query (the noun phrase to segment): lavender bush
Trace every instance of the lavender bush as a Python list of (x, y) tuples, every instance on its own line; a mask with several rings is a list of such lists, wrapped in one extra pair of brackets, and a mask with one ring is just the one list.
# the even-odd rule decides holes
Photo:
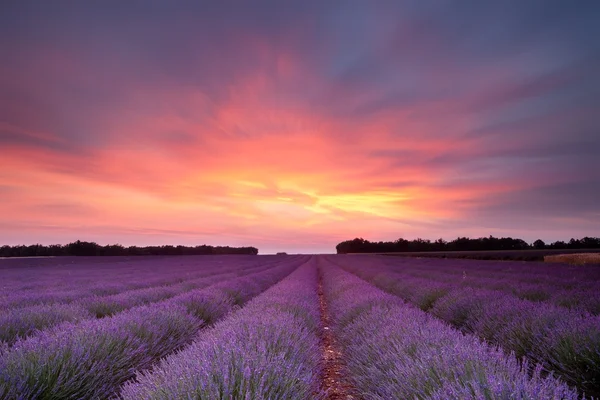
[[(154, 287), (126, 291), (115, 295), (103, 296), (85, 296), (68, 304), (43, 304), (20, 308), (12, 308), (0, 313), (0, 339), (12, 344), (19, 338), (23, 338), (35, 333), (36, 331), (49, 328), (64, 322), (75, 322), (90, 318), (100, 318), (116, 314), (136, 306), (158, 302), (195, 289), (202, 288), (228, 280), (232, 278), (239, 277), (273, 268), (274, 264), (269, 263), (262, 265), (252, 265), (248, 267), (238, 267), (236, 273), (215, 271), (212, 275), (188, 280), (175, 285)], [(232, 291), (237, 289), (233, 286)], [(249, 289), (244, 291), (250, 293)]]
[[(67, 303), (93, 296), (107, 296), (135, 290), (161, 286), (179, 286), (200, 279), (223, 273), (244, 273), (246, 269), (271, 267), (281, 262), (281, 259), (267, 257), (257, 260), (255, 256), (235, 257), (228, 257), (229, 263), (223, 263), (221, 258), (201, 257), (180, 257), (177, 264), (173, 258), (143, 259), (129, 265), (124, 266), (119, 263), (97, 263), (90, 265), (73, 264), (67, 269), (59, 267), (33, 268), (29, 271), (22, 269), (0, 269), (0, 309), (9, 308), (20, 308), (38, 304)], [(287, 261), (301, 261), (302, 257), (294, 257)]]
[[(109, 318), (86, 320), (76, 325), (68, 322), (21, 341), (17, 341), (12, 348), (3, 352), (0, 357), (0, 399), (62, 399), (107, 398), (114, 394), (122, 383), (133, 377), (134, 371), (149, 368), (154, 362), (191, 342), (198, 330), (206, 322), (189, 313), (182, 299), (187, 294), (148, 306), (136, 307)], [(282, 265), (244, 278), (237, 278), (221, 284), (225, 289), (229, 284), (232, 290), (239, 290), (238, 279), (250, 279), (263, 285), (263, 291), (295, 269), (296, 265)], [(233, 304), (233, 299), (222, 289), (223, 304)], [(216, 307), (221, 316), (225, 314), (221, 308)], [(250, 292), (256, 294), (254, 286)]]
[(416, 277), (443, 283), (451, 287), (456, 286), (498, 290), (526, 300), (551, 303), (559, 306), (586, 311), (596, 315), (600, 314), (600, 267), (588, 267), (558, 266), (539, 263), (504, 262), (464, 260), (422, 259), (409, 260), (386, 257), (373, 257), (369, 259), (363, 259), (363, 265), (369, 264), (378, 269), (384, 269), (388, 274), (393, 272), (398, 274), (398, 278), (409, 279)]
[(533, 374), (529, 376), (527, 364), (521, 366), (514, 356), (505, 354), (500, 350), (489, 346), (472, 336), (462, 334), (420, 310), (403, 303), (399, 298), (385, 293), (355, 276), (329, 264), (322, 267), (325, 294), (330, 306), (334, 331), (342, 347), (347, 374), (358, 391), (357, 396), (366, 399), (384, 399), (401, 398), (434, 399), (578, 399), (577, 393), (552, 376), (542, 377), (540, 367), (533, 368)]
[(162, 361), (152, 372), (138, 374), (137, 379), (126, 384), (121, 391), (121, 398), (126, 399), (268, 399), (315, 399), (319, 397), (320, 357), (318, 334), (320, 320), (316, 289), (316, 269), (314, 263), (309, 263), (252, 301), (247, 306), (203, 333), (192, 345)]
[(45, 331), (40, 335), (18, 343), (0, 358), (0, 399), (57, 399), (108, 398), (118, 386), (130, 378), (135, 368), (148, 368), (156, 359), (166, 355), (190, 341), (202, 323), (191, 316), (181, 307), (166, 305), (161, 307), (143, 307), (116, 317), (99, 320), (90, 320), (79, 326), (62, 325), (59, 329)]
[(82, 307), (74, 304), (61, 304), (57, 305), (41, 305), (33, 306), (27, 309), (9, 309), (0, 315), (0, 341), (4, 341), (11, 344), (20, 338), (23, 338), (30, 335), (35, 331), (64, 322), (74, 322), (85, 319), (92, 318), (92, 314)]
[[(431, 313), (465, 332), (474, 334), (492, 343), (500, 346), (508, 352), (513, 352), (519, 357), (526, 357), (533, 362), (540, 363), (546, 371), (552, 371), (569, 383), (576, 386), (588, 395), (600, 396), (600, 317), (578, 310), (571, 310), (543, 302), (531, 302), (501, 291), (455, 286), (448, 289), (444, 295), (437, 298), (430, 309)], [(344, 258), (343, 268), (373, 283), (377, 286), (416, 305), (420, 305), (418, 299), (437, 289), (439, 283), (428, 281), (422, 278), (399, 277), (395, 272), (386, 272), (385, 266), (377, 265), (370, 271), (354, 259)]]

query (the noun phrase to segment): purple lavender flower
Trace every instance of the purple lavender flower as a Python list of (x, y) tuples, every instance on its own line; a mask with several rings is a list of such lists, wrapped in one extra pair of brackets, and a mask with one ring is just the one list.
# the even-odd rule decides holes
[(393, 398), (448, 399), (511, 398), (520, 399), (577, 399), (577, 394), (563, 383), (551, 377), (542, 378), (538, 366), (532, 376), (528, 376), (528, 365), (520, 365), (515, 356), (508, 356), (498, 349), (489, 346), (470, 335), (466, 336), (420, 310), (403, 303), (399, 298), (387, 294), (354, 276), (330, 264), (322, 265), (325, 292), (333, 319), (333, 328), (342, 346), (346, 370), (354, 385), (365, 399), (389, 399)]
[[(135, 307), (108, 318), (85, 320), (78, 324), (64, 323), (23, 340), (17, 341), (12, 348), (2, 352), (0, 356), (0, 399), (26, 399), (49, 398), (57, 399), (108, 398), (116, 393), (120, 385), (134, 376), (135, 371), (150, 368), (156, 361), (188, 344), (196, 337), (198, 330), (206, 322), (189, 313), (189, 304), (184, 304), (187, 293), (151, 305)], [(248, 300), (292, 272), (297, 266), (293, 264), (275, 264), (262, 268), (258, 268), (250, 275), (221, 283), (222, 289), (241, 290), (240, 297)], [(246, 293), (239, 286), (239, 279), (252, 284)], [(214, 320), (226, 314), (220, 307), (216, 307)], [(221, 290), (222, 304), (228, 304), (226, 290)]]
[[(519, 293), (522, 288), (518, 282), (553, 285), (564, 291), (568, 290), (570, 279), (554, 267), (546, 271), (534, 267), (522, 275), (514, 271), (505, 272), (515, 263), (490, 263), (489, 279), (475, 279), (479, 283), (473, 287), (458, 282), (466, 267), (463, 259), (455, 265), (454, 260), (410, 260), (397, 263), (381, 262), (376, 257), (362, 258), (345, 257), (342, 267), (383, 289), (421, 307), (420, 299), (431, 295), (433, 288), (445, 287), (432, 272), (446, 268), (445, 294), (437, 297), (430, 308), (431, 313), (465, 332), (474, 334), (515, 354), (518, 358), (525, 357), (535, 363), (540, 363), (546, 371), (553, 371), (565, 381), (592, 395), (600, 395), (600, 318), (578, 308), (568, 309), (553, 304), (551, 299), (532, 301), (526, 300)], [(496, 273), (503, 273), (517, 281), (516, 290), (486, 289), (491, 287)], [(411, 271), (421, 266), (431, 273), (431, 278), (413, 277)], [(487, 266), (487, 262), (478, 262), (479, 266), (469, 263), (470, 271), (467, 275), (475, 275)], [(583, 278), (589, 273), (581, 273)], [(453, 275), (457, 279), (448, 279)]]
[(121, 392), (123, 399), (240, 399), (306, 399), (319, 397), (320, 355), (318, 333), (320, 317), (318, 307), (316, 288), (316, 270), (313, 262), (299, 269), (281, 282), (253, 300), (245, 307), (200, 335), (193, 344), (184, 350), (167, 358), (150, 372), (138, 374), (137, 379), (126, 384)]

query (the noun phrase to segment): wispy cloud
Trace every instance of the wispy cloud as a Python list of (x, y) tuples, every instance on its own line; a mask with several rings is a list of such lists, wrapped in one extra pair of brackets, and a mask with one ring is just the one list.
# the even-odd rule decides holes
[(245, 6), (151, 3), (26, 5), (24, 1), (7, 6), (0, 19), (0, 49), (4, 56), (0, 71), (0, 211), (3, 215), (0, 242), (65, 241), (75, 236), (112, 242), (177, 242), (244, 243), (272, 249), (332, 250), (337, 241), (354, 236), (382, 239), (488, 234), (500, 231), (533, 240), (538, 234), (547, 240), (590, 234), (600, 225), (600, 120), (596, 109), (600, 99), (598, 27), (594, 17), (600, 11), (596, 2), (570, 3), (560, 1), (506, 2), (484, 6), (477, 2), (441, 2), (433, 6), (410, 1), (361, 4), (306, 2), (285, 8), (264, 1)]

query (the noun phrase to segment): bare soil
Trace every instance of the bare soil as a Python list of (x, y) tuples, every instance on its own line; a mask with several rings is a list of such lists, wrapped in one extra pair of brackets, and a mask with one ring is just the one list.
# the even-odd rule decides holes
[(320, 306), (321, 320), (323, 329), (321, 337), (321, 348), (323, 364), (322, 390), (327, 393), (325, 399), (330, 400), (342, 400), (359, 399), (350, 393), (354, 392), (353, 388), (344, 377), (343, 371), (342, 354), (336, 342), (336, 340), (331, 330), (330, 317), (325, 297), (323, 291), (322, 279), (319, 275), (318, 294)]

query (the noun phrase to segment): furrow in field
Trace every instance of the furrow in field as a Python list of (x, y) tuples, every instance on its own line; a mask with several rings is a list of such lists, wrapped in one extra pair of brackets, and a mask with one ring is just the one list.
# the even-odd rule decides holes
[(349, 400), (355, 398), (356, 390), (344, 374), (343, 355), (338, 341), (331, 328), (332, 320), (324, 292), (323, 283), (322, 271), (319, 271), (318, 290), (319, 307), (320, 311), (322, 329), (321, 340), (321, 349), (323, 369), (323, 374), (321, 384), (322, 390), (326, 395), (326, 400)]
[(578, 394), (560, 381), (552, 377), (543, 377), (540, 367), (521, 365), (516, 358), (488, 345), (471, 335), (465, 335), (424, 312), (381, 290), (352, 274), (344, 271), (324, 259), (321, 267), (324, 291), (332, 318), (332, 329), (342, 349), (345, 372), (355, 388), (359, 389), (357, 397), (367, 399), (477, 399), (578, 399)]
[(321, 361), (319, 347), (320, 318), (317, 291), (317, 276), (315, 262), (314, 258), (286, 278), (250, 302), (247, 306), (205, 331), (186, 349), (163, 360), (150, 372), (138, 373), (137, 380), (126, 383), (120, 393), (120, 399), (162, 399), (166, 400), (189, 399), (287, 399), (292, 400), (317, 399), (323, 397), (320, 391)]
[(136, 370), (142, 371), (151, 367), (155, 362), (190, 343), (197, 335), (200, 328), (216, 321), (290, 274), (298, 265), (281, 265), (272, 269), (217, 284), (207, 289), (193, 291), (153, 305), (136, 307), (108, 318), (88, 320), (76, 325), (66, 323), (43, 332), (39, 335), (18, 342), (11, 348), (0, 353), (0, 399), (106, 399), (116, 394), (120, 385), (133, 377)]
[(471, 333), (493, 344), (500, 346), (508, 352), (514, 352), (518, 358), (524, 357), (542, 365), (545, 371), (552, 371), (568, 383), (577, 387), (586, 394), (596, 396), (600, 395), (600, 316), (555, 306), (551, 304), (533, 302), (519, 299), (511, 295), (483, 289), (462, 288), (454, 290), (447, 290), (435, 283), (400, 278), (381, 269), (377, 270), (363, 267), (360, 258), (346, 258), (342, 259), (330, 259), (346, 270), (360, 277), (382, 289), (420, 307), (440, 319), (467, 333)]

